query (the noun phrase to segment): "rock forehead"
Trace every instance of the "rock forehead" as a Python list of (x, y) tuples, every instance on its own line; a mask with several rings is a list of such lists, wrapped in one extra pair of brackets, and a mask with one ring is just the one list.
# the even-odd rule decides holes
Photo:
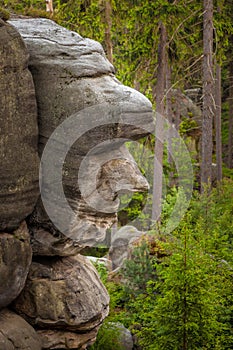
[[(20, 31), (22, 36), (26, 36), (30, 38), (36, 39), (37, 38), (51, 41), (59, 44), (64, 45), (64, 40), (66, 45), (74, 45), (83, 39), (78, 33), (70, 31), (65, 28), (61, 26), (58, 26), (55, 22), (42, 18), (29, 19), (24, 19), (13, 19), (13, 23), (17, 23), (17, 26)], [(30, 34), (29, 36), (28, 28), (30, 28)], [(52, 38), (54, 39), (47, 39)]]
[[(10, 22), (15, 26), (16, 26), (25, 41), (29, 51), (31, 59), (31, 64), (53, 64), (53, 66), (60, 66), (60, 68), (69, 66), (69, 70), (68, 73), (74, 77), (93, 76), (97, 74), (108, 74), (114, 72), (114, 68), (106, 58), (102, 46), (97, 42), (87, 38), (83, 38), (78, 34), (68, 30), (47, 19), (35, 18), (37, 19), (15, 19)], [(67, 60), (70, 63), (67, 65)]]
[[(50, 84), (55, 84), (55, 90), (62, 90), (64, 95), (65, 85), (71, 85), (72, 90), (77, 89), (75, 78), (90, 77), (100, 77), (105, 75), (112, 77), (108, 80), (106, 76), (104, 80), (95, 81), (94, 86), (92, 81), (88, 80), (84, 82), (85, 89), (81, 86), (79, 90), (84, 97), (89, 86), (89, 95), (91, 90), (102, 90), (102, 92), (109, 99), (103, 99), (106, 102), (122, 101), (123, 98), (130, 102), (140, 105), (140, 109), (150, 111), (151, 113), (151, 104), (147, 98), (138, 92), (123, 85), (113, 76), (114, 68), (111, 63), (107, 60), (102, 46), (97, 42), (91, 39), (83, 38), (78, 34), (68, 30), (47, 19), (13, 19), (9, 22), (18, 29), (26, 44), (30, 55), (30, 63), (31, 69), (43, 70), (42, 74), (34, 72), (34, 79), (36, 84), (38, 84), (38, 76), (40, 75), (39, 81), (43, 82), (43, 78)], [(75, 103), (75, 110), (66, 110), (68, 115), (77, 110), (86, 107), (83, 105), (79, 107), (78, 103), (80, 99), (74, 98), (75, 94), (73, 90), (73, 101), (68, 101)], [(50, 86), (45, 84), (43, 87), (46, 92)], [(61, 79), (60, 84), (56, 86), (58, 78)], [(91, 98), (92, 105), (97, 103)], [(78, 85), (83, 82), (81, 80)], [(44, 103), (47, 103), (45, 98)]]
[[(78, 144), (75, 151), (79, 154), (85, 153), (99, 142), (110, 138), (114, 139), (121, 137), (138, 139), (149, 133), (153, 127), (152, 108), (150, 101), (139, 92), (120, 83), (113, 74), (114, 68), (106, 58), (102, 46), (93, 40), (87, 39), (58, 25), (49, 19), (15, 19), (10, 22), (18, 29), (24, 40), (30, 54), (29, 64), (35, 84), (39, 118), (39, 129), (41, 149), (54, 130), (65, 120), (80, 111), (85, 111), (87, 107), (96, 106), (92, 111), (87, 110), (87, 114), (91, 113), (93, 120), (103, 119), (103, 114), (106, 114), (106, 103), (108, 112), (105, 119), (106, 125), (98, 125), (90, 131), (86, 137), (79, 138)], [(114, 124), (120, 123), (125, 125), (118, 128), (111, 124), (112, 114), (118, 115), (114, 120)], [(125, 124), (134, 122), (134, 126)], [(78, 114), (77, 121), (82, 117)]]

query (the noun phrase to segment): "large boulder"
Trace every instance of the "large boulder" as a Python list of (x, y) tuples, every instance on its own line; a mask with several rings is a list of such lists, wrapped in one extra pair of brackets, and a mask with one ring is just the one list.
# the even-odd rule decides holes
[(109, 258), (112, 262), (112, 266), (113, 270), (120, 268), (123, 264), (125, 260), (129, 258), (130, 248), (132, 248), (134, 242), (138, 240), (139, 238), (143, 236), (143, 232), (138, 230), (133, 226), (128, 225), (122, 227), (112, 235), (111, 244), (109, 251)]
[(43, 329), (69, 331), (74, 332), (87, 333), (99, 326), (108, 313), (109, 296), (98, 275), (93, 265), (88, 259), (80, 255), (62, 258), (41, 258), (39, 262), (32, 263), (25, 287), (20, 295), (15, 301), (13, 305), (14, 309), (30, 323), (38, 329)]
[[(148, 190), (148, 185), (139, 172), (135, 164), (121, 147), (127, 139), (138, 139), (149, 133), (153, 129), (152, 106), (148, 99), (138, 92), (121, 84), (114, 76), (114, 68), (106, 58), (103, 49), (100, 44), (92, 40), (83, 38), (78, 34), (68, 30), (47, 19), (20, 19), (14, 18), (10, 23), (16, 27), (24, 39), (30, 54), (30, 67), (34, 80), (38, 105), (39, 121), (39, 133), (40, 155), (45, 157), (42, 160), (42, 189), (43, 197), (48, 203), (45, 213), (44, 206), (45, 202), (39, 201), (33, 214), (30, 219), (30, 225), (35, 239), (37, 254), (43, 254), (53, 255), (54, 251), (48, 247), (47, 253), (39, 247), (37, 231), (38, 227), (43, 228), (43, 238), (50, 234), (57, 238), (56, 243), (59, 247), (59, 240), (64, 240), (63, 233), (76, 241), (76, 252), (80, 249), (77, 245), (90, 245), (103, 238), (105, 232), (116, 220), (116, 212), (118, 208), (117, 196), (120, 191)], [(67, 201), (72, 210), (71, 217), (69, 210), (62, 200), (59, 172), (62, 173), (62, 183)], [(111, 181), (107, 183), (104, 168), (111, 172)], [(46, 158), (44, 150), (46, 144), (49, 150), (50, 157)], [(129, 169), (120, 176), (123, 163)], [(99, 187), (105, 206), (101, 206)], [(60, 165), (63, 155), (64, 159), (62, 171)], [(93, 190), (83, 194), (88, 187)], [(66, 158), (63, 150), (68, 147)], [(81, 172), (79, 171), (82, 164), (86, 164)], [(50, 165), (57, 159), (53, 169)], [(111, 185), (118, 180), (118, 185)], [(92, 179), (86, 182), (92, 174)], [(52, 142), (50, 137), (53, 132)], [(129, 173), (131, 177), (129, 182)]]
[(24, 286), (31, 262), (32, 256), (32, 250), (30, 244), (30, 236), (25, 222), (23, 222), (17, 230), (10, 234), (8, 233), (0, 233), (0, 309), (7, 306), (9, 304), (19, 295), (22, 290)]
[(28, 69), (28, 60), (29, 56), (25, 44), (16, 29), (11, 25), (4, 22), (0, 19), (0, 121), (1, 125), (0, 132), (0, 195), (1, 199), (0, 208), (0, 231), (10, 231), (16, 229), (22, 220), (32, 213), (34, 207), (38, 196), (38, 181), (39, 177), (38, 168), (39, 164), (37, 150), (38, 137), (37, 120), (37, 111), (35, 94), (33, 82), (31, 74)]
[(96, 339), (98, 328), (85, 333), (66, 332), (55, 330), (40, 330), (36, 332), (40, 337), (42, 343), (43, 349), (47, 349), (51, 350), (55, 349), (66, 350), (66, 349), (85, 350), (89, 345), (93, 344)]
[(133, 339), (133, 337), (130, 331), (124, 325), (119, 322), (110, 322), (112, 323), (108, 323), (110, 329), (112, 327), (118, 334), (118, 340), (122, 350), (132, 350), (134, 346)]
[(0, 350), (41, 350), (42, 346), (39, 335), (37, 335), (36, 331), (22, 318), (18, 315), (13, 312), (6, 309), (2, 309), (0, 313)]

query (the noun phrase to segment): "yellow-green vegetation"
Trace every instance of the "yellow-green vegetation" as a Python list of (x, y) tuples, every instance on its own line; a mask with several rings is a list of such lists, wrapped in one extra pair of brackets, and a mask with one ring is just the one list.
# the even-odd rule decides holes
[[(121, 322), (135, 334), (142, 349), (147, 350), (202, 350), (229, 350), (233, 348), (233, 331), (232, 327), (233, 313), (232, 281), (233, 261), (233, 181), (229, 180), (224, 180), (223, 184), (211, 192), (207, 191), (203, 194), (195, 193), (189, 210), (177, 229), (172, 234), (160, 236), (159, 247), (162, 254), (154, 254), (144, 240), (141, 246), (137, 246), (122, 270), (121, 277), (109, 278), (107, 272), (101, 267), (100, 272), (111, 298), (111, 305), (110, 315), (105, 322)], [(100, 341), (99, 337), (105, 337), (105, 345), (108, 346), (107, 330), (104, 326), (96, 342)], [(93, 345), (93, 350), (101, 349)], [(170, 198), (167, 206), (172, 202)], [(157, 232), (152, 233), (159, 237)]]
[(5, 21), (6, 21), (10, 18), (10, 14), (9, 11), (8, 11), (5, 9), (1, 7), (0, 8), (0, 18)]

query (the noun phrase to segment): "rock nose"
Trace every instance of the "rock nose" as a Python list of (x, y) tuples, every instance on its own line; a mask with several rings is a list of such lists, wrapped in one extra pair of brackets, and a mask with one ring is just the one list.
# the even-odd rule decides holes
[(120, 174), (123, 177), (116, 183), (115, 187), (115, 191), (117, 194), (135, 192), (144, 192), (148, 191), (150, 187), (148, 182), (147, 180), (142, 174), (135, 163), (127, 162), (125, 162), (125, 169), (124, 173)]

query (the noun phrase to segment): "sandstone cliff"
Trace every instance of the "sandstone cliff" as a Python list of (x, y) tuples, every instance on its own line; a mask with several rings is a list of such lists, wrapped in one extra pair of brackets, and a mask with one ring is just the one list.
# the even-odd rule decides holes
[[(115, 221), (119, 202), (117, 196), (123, 191), (145, 191), (149, 186), (124, 145), (127, 139), (137, 139), (150, 132), (152, 124), (151, 104), (142, 94), (121, 84), (114, 76), (114, 68), (107, 60), (100, 44), (69, 31), (46, 19), (11, 19), (8, 24), (0, 20), (0, 131), (0, 157), (1, 161), (0, 184), (0, 310), (0, 349), (8, 350), (19, 349), (84, 349), (94, 341), (99, 327), (108, 313), (109, 296), (90, 260), (79, 254), (85, 246), (92, 246), (103, 239), (106, 231)], [(40, 186), (40, 196), (38, 189), (39, 176), (38, 155), (41, 159)]]

